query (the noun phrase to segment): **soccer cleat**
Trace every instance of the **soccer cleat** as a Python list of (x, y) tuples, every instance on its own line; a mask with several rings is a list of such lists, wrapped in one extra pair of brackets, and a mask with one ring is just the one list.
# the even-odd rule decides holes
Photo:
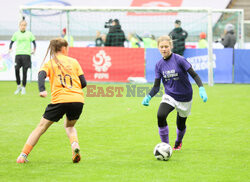
[(19, 85), (14, 93), (16, 95), (20, 93), (22, 89), (21, 85), (20, 87)]
[(19, 163), (27, 163), (28, 162), (27, 155), (23, 153), (21, 153), (17, 159), (16, 162)]
[(73, 152), (73, 154), (72, 159), (73, 163), (78, 163), (81, 159), (80, 153), (80, 149), (79, 148), (75, 148)]
[(175, 142), (175, 147), (174, 145), (173, 150), (180, 150), (182, 146), (182, 142)]
[(21, 93), (22, 95), (26, 94), (26, 92), (25, 87), (22, 87), (21, 89)]
[(80, 148), (78, 143), (77, 142), (73, 142), (71, 146), (72, 146), (72, 159), (73, 163), (78, 163), (81, 159), (80, 152)]

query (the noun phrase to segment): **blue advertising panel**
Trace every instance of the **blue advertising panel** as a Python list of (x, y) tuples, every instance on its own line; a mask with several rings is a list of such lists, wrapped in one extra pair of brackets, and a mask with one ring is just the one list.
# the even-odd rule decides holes
[[(193, 69), (194, 69), (201, 79), (203, 83), (207, 83), (208, 81), (208, 73), (207, 64), (208, 62), (207, 49), (186, 49), (184, 53), (184, 57), (192, 64)], [(194, 83), (194, 80), (189, 76), (189, 77), (192, 83)]]
[[(214, 82), (217, 83), (232, 83), (232, 67), (233, 53), (233, 49), (229, 48), (225, 48), (227, 49), (214, 49), (213, 51), (213, 55), (214, 63), (213, 61), (214, 73)], [(184, 57), (191, 63), (193, 68), (199, 75), (201, 79), (204, 83), (208, 83), (208, 62), (207, 49), (186, 49), (184, 53)], [(153, 82), (154, 80), (154, 68), (156, 63), (162, 58), (160, 54), (159, 50), (150, 48), (146, 50), (146, 78), (148, 82)], [(191, 77), (191, 82), (194, 82), (192, 78)]]
[(234, 82), (237, 83), (250, 83), (250, 50), (244, 49), (238, 49), (234, 51)]
[(232, 78), (233, 70), (233, 48), (225, 48), (223, 49), (214, 49), (213, 52), (214, 53), (216, 57), (215, 58), (216, 67), (214, 70), (214, 82), (217, 83), (231, 83), (233, 82)]
[[(231, 48), (226, 48), (224, 49), (213, 49), (213, 61), (214, 83), (232, 83), (232, 73), (233, 53), (233, 49)], [(207, 49), (186, 49), (184, 53), (184, 57), (192, 64), (192, 66), (197, 73), (200, 77), (203, 82), (207, 83), (208, 81), (208, 62)]]

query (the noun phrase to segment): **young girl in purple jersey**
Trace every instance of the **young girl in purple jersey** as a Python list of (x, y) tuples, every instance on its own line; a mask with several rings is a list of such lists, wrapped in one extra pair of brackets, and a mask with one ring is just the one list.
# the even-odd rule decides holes
[(175, 108), (177, 111), (177, 138), (175, 142), (174, 150), (180, 150), (182, 145), (182, 140), (186, 131), (186, 124), (187, 116), (191, 113), (192, 97), (193, 93), (192, 86), (188, 78), (189, 73), (195, 81), (199, 88), (199, 94), (203, 101), (203, 102), (207, 102), (207, 95), (204, 88), (201, 80), (197, 73), (193, 69), (191, 64), (183, 57), (177, 54), (171, 52), (172, 46), (172, 39), (168, 36), (161, 36), (158, 40), (158, 48), (160, 52), (163, 57), (160, 61), (158, 61), (155, 67), (155, 80), (154, 85), (149, 94), (145, 96), (142, 102), (143, 106), (148, 106), (151, 98), (157, 94), (160, 88), (160, 83), (162, 79), (165, 90), (165, 94), (163, 95), (161, 103), (158, 110), (157, 116), (158, 120), (159, 134), (162, 142), (169, 143), (169, 130), (167, 122), (167, 117)]

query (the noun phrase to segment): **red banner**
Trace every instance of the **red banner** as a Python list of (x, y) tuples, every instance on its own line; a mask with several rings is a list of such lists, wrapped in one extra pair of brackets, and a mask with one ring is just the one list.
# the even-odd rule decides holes
[[(182, 3), (183, 0), (132, 0), (131, 7), (180, 7)], [(162, 15), (177, 15), (177, 13), (147, 13), (149, 12), (143, 13), (135, 13), (129, 12), (128, 15), (139, 16), (145, 16)]]
[(145, 65), (144, 53), (144, 49), (142, 48), (104, 47), (92, 47), (86, 48), (74, 47), (69, 48), (69, 56), (77, 59), (81, 66), (84, 72), (85, 77), (87, 81), (114, 82), (128, 82), (128, 77), (144, 77)]

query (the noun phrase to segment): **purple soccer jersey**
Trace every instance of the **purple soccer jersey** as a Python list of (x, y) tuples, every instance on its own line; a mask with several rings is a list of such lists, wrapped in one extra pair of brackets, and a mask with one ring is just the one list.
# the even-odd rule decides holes
[(155, 78), (157, 79), (161, 79), (163, 83), (165, 90), (166, 94), (171, 96), (172, 97), (177, 101), (184, 102), (188, 102), (192, 100), (192, 96), (193, 92), (191, 84), (189, 80), (187, 70), (192, 67), (191, 66), (191, 65), (185, 58), (174, 53), (172, 53), (171, 57), (166, 60), (163, 59), (163, 58), (159, 61), (157, 63), (155, 67)]

